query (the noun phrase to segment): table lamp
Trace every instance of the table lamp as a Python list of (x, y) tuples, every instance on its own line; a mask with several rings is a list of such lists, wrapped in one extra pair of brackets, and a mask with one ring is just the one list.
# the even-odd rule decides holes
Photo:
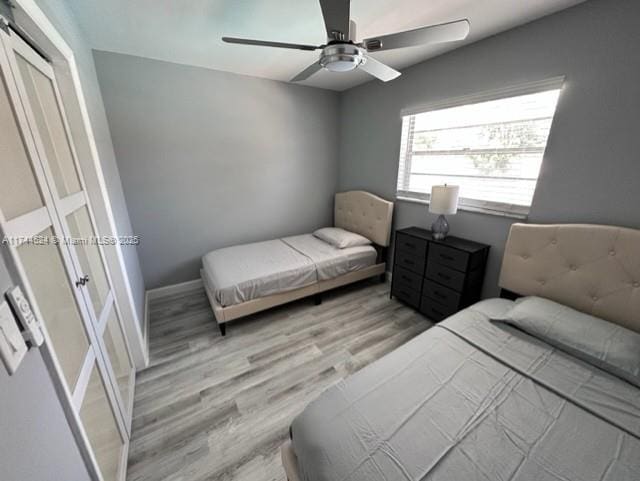
[(457, 211), (459, 190), (459, 186), (444, 184), (446, 185), (436, 185), (432, 186), (429, 208), (429, 212), (439, 215), (431, 227), (432, 235), (434, 239), (439, 240), (445, 239), (449, 231), (449, 225), (444, 215), (454, 215)]

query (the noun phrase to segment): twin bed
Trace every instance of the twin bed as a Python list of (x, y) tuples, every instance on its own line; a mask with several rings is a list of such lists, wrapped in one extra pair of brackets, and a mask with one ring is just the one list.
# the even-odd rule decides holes
[[(485, 300), (452, 316), (381, 359), (327, 390), (291, 423), (291, 439), (282, 448), (283, 465), (290, 481), (464, 480), (509, 481), (637, 481), (640, 477), (640, 346), (636, 332), (640, 332), (640, 231), (612, 227), (575, 225), (543, 226), (516, 224), (511, 229), (504, 256), (500, 284), (507, 298)], [(563, 348), (563, 342), (593, 351), (591, 357)], [(542, 327), (541, 333), (521, 329), (535, 317)], [(524, 323), (516, 327), (503, 320), (518, 313)], [(612, 357), (627, 370), (611, 367), (607, 360)], [(536, 308), (523, 315), (521, 311), (528, 303)]]
[(385, 276), (385, 250), (390, 240), (393, 203), (363, 191), (351, 191), (336, 194), (334, 208), (334, 227), (365, 237), (372, 244), (342, 248), (338, 248), (311, 234), (295, 236), (215, 250), (204, 256), (201, 274), (206, 292), (222, 335), (226, 332), (226, 322), (304, 297), (315, 296), (318, 302), (320, 293), (331, 289), (376, 276)]

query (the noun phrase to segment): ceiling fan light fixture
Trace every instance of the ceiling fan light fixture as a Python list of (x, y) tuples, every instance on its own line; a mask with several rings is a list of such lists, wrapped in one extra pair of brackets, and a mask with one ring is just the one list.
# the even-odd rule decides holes
[(365, 58), (363, 50), (355, 45), (351, 44), (334, 44), (324, 48), (320, 57), (320, 65), (326, 69), (333, 72), (345, 72), (353, 70), (359, 66)]
[(330, 71), (335, 72), (345, 72), (350, 71), (355, 69), (359, 65), (352, 59), (341, 59), (337, 60), (332, 60), (322, 66)]

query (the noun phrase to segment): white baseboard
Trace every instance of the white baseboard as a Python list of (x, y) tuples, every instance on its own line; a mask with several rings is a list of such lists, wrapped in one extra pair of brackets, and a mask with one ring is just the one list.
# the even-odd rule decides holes
[(202, 278), (198, 278), (193, 280), (148, 290), (146, 291), (146, 295), (149, 301), (153, 300), (170, 295), (178, 294), (184, 292), (203, 286)]

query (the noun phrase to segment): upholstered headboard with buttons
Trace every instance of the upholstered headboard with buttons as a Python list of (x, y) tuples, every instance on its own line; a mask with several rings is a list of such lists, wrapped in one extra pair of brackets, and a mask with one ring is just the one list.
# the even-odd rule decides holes
[(533, 295), (544, 297), (640, 332), (640, 230), (608, 226), (575, 224), (545, 225), (514, 224), (511, 228), (505, 250), (499, 284), (503, 288), (521, 295)]
[(388, 246), (390, 241), (392, 217), (394, 204), (368, 192), (362, 191), (351, 191), (342, 193), (336, 193), (335, 198), (334, 226), (357, 233), (366, 237), (376, 244), (383, 246)]

